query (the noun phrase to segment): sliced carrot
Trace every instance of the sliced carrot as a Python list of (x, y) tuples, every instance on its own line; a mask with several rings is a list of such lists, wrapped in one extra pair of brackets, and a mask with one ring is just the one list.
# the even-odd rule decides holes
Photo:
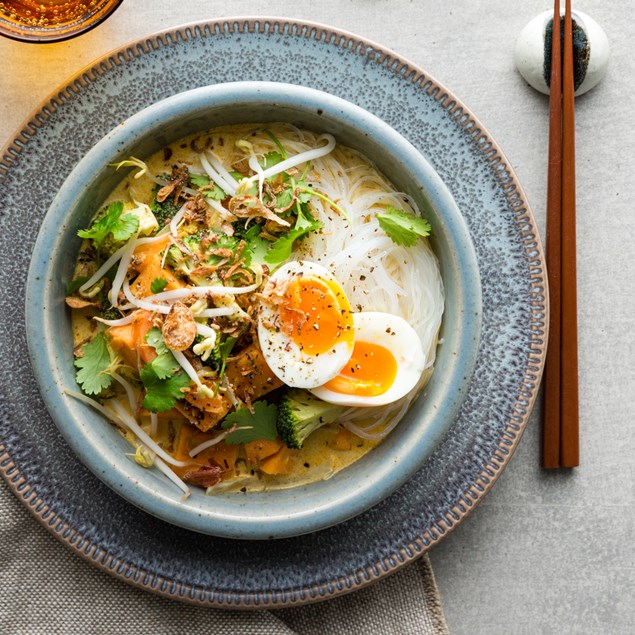
[(268, 457), (272, 456), (279, 451), (283, 444), (278, 438), (274, 440), (258, 440), (249, 442), (244, 444), (246, 456), (250, 463), (259, 463)]
[(334, 448), (338, 450), (345, 451), (349, 451), (352, 447), (352, 433), (345, 428), (341, 428), (336, 434), (334, 440)]
[[(213, 434), (202, 432), (194, 426), (185, 422), (180, 428), (174, 458), (180, 461), (187, 461), (194, 465), (209, 465), (211, 459), (223, 468), (230, 470), (234, 468), (240, 452), (240, 446), (226, 444), (222, 441), (200, 452), (194, 457), (190, 457), (190, 451), (199, 445), (217, 436), (217, 431)], [(189, 471), (190, 467), (175, 467), (174, 471), (181, 475)]]
[[(199, 392), (194, 386), (189, 392), (184, 395), (184, 399), (201, 413), (196, 417), (197, 421), (196, 424), (200, 430), (206, 431), (215, 426), (226, 416), (233, 407), (231, 401), (224, 393), (217, 391), (215, 397), (209, 397)], [(205, 381), (206, 385), (213, 391), (217, 389), (216, 383)]]
[(293, 471), (296, 452), (283, 445), (278, 452), (260, 462), (259, 467), (262, 472), (271, 475), (278, 475), (289, 474)]
[(176, 450), (174, 454), (174, 459), (181, 461), (187, 461), (191, 460), (189, 453), (191, 449), (197, 445), (194, 439), (194, 437), (199, 430), (192, 425), (185, 423), (180, 427), (176, 444)]
[(229, 410), (229, 400), (222, 391), (217, 390), (217, 383), (207, 380), (203, 382), (213, 393), (216, 389), (215, 397), (210, 397), (200, 392), (194, 387), (183, 397), (193, 406), (202, 411), (206, 411), (212, 413), (218, 413), (222, 412), (224, 416)]
[(167, 269), (162, 268), (160, 260), (152, 260), (141, 271), (130, 287), (132, 294), (138, 298), (143, 298), (152, 294), (151, 287), (153, 280), (162, 278), (168, 282), (163, 290), (171, 290), (180, 288), (186, 285)]
[(146, 342), (145, 337), (148, 331), (155, 326), (155, 316), (151, 311), (139, 310), (135, 312), (132, 322), (119, 326), (113, 326), (108, 329), (108, 333), (111, 345), (114, 350), (119, 353), (127, 364), (135, 368), (142, 364), (148, 363), (156, 357), (156, 350)]
[(206, 462), (211, 459), (214, 461), (224, 469), (233, 470), (240, 453), (240, 445), (236, 444), (233, 445), (227, 444), (222, 441), (215, 445), (214, 445), (198, 454), (195, 458), (197, 460)]
[(139, 271), (146, 266), (149, 262), (157, 257), (161, 260), (161, 252), (170, 245), (170, 235), (166, 234), (163, 239), (137, 246), (134, 252), (133, 257)]
[(144, 244), (136, 248), (134, 252), (134, 258), (135, 266), (139, 274), (135, 280), (131, 285), (131, 290), (134, 296), (139, 298), (148, 297), (151, 293), (151, 284), (155, 279), (162, 278), (166, 280), (167, 284), (164, 290), (178, 289), (186, 285), (169, 270), (162, 267), (162, 252), (170, 245), (170, 238), (167, 234), (164, 239), (154, 242)]

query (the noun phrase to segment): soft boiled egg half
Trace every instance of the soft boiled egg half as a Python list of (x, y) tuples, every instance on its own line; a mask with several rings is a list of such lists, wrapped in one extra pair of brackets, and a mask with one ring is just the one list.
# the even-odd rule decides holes
[(258, 321), (258, 338), (264, 357), (272, 371), (279, 379), (289, 386), (301, 388), (314, 388), (336, 377), (353, 353), (354, 331), (353, 316), (348, 299), (339, 284), (330, 272), (318, 264), (306, 261), (292, 261), (281, 267), (270, 277), (265, 286)]
[(417, 333), (403, 318), (391, 314), (376, 312), (352, 313), (349, 302), (341, 286), (330, 272), (320, 265), (306, 261), (289, 262), (276, 271), (265, 284), (258, 322), (258, 336), (263, 355), (273, 373), (288, 386), (308, 389), (324, 401), (349, 406), (378, 406), (390, 403), (404, 396), (417, 385), (425, 367), (426, 356)]
[(311, 390), (313, 394), (325, 401), (348, 406), (381, 406), (397, 400), (409, 393), (418, 383), (424, 370), (426, 357), (419, 337), (412, 327), (401, 317), (381, 312), (361, 312), (354, 315), (355, 341), (352, 356), (337, 376), (324, 384)]

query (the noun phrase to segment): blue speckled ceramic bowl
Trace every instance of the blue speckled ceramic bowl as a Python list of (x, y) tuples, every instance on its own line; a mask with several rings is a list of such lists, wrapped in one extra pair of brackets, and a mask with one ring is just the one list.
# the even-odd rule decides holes
[[(476, 359), (481, 322), (481, 286), (474, 250), (463, 218), (443, 182), (419, 152), (388, 125), (352, 103), (313, 89), (267, 82), (241, 82), (202, 87), (163, 100), (124, 121), (91, 149), (65, 181), (46, 215), (35, 246), (27, 284), (27, 335), (32, 365), (45, 402), (60, 431), (79, 457), (98, 477), (127, 500), (163, 520), (202, 533), (233, 538), (258, 539), (287, 537), (315, 531), (341, 522), (368, 509), (397, 489), (420, 468), (453, 422), (466, 393)], [(64, 297), (80, 242), (76, 234), (123, 175), (106, 166), (130, 156), (146, 157), (174, 140), (194, 132), (226, 124), (286, 120), (307, 128), (334, 134), (339, 142), (362, 151), (402, 190), (413, 196), (432, 224), (435, 251), (439, 259), (446, 291), (446, 307), (436, 367), (429, 384), (394, 432), (383, 443), (357, 463), (326, 481), (286, 491), (208, 496), (195, 489), (189, 499), (181, 501), (181, 492), (156, 470), (141, 468), (126, 455), (131, 449), (114, 428), (89, 407), (63, 394), (65, 389), (78, 390), (74, 379), (72, 331)]]

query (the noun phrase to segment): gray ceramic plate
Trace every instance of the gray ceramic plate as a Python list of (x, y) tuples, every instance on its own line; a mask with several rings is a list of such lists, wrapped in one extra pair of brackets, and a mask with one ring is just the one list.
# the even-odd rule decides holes
[[(52, 533), (92, 563), (141, 587), (174, 598), (215, 606), (280, 606), (307, 602), (344, 593), (377, 579), (415, 559), (464, 518), (485, 493), (510, 458), (535, 400), (544, 359), (546, 315), (544, 261), (536, 226), (515, 176), (496, 144), (471, 113), (443, 87), (412, 64), (366, 40), (319, 25), (261, 18), (203, 23), (145, 38), (100, 60), (64, 85), (34, 114), (2, 153), (0, 168), (0, 279), (5, 299), (0, 308), (0, 470), (15, 492)], [(456, 422), (422, 469), (388, 499), (354, 519), (314, 534), (270, 542), (240, 541), (197, 535), (167, 524), (127, 504), (83, 467), (52, 423), (41, 400), (28, 361), (21, 305), (32, 247), (42, 219), (60, 185), (86, 151), (120, 121), (161, 98), (201, 85), (239, 80), (278, 80), (280, 67), (286, 68), (286, 81), (311, 86), (352, 101), (388, 122), (425, 155), (452, 193), (471, 232), (479, 264), (483, 295), (483, 328), (476, 371)]]

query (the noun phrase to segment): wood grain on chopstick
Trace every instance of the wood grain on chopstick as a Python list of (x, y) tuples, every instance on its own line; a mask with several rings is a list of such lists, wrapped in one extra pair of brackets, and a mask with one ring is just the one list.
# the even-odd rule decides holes
[(561, 267), (561, 416), (560, 467), (576, 467), (579, 463), (579, 429), (578, 360), (577, 316), (576, 241), (575, 122), (573, 41), (571, 7), (571, 1), (567, 0), (565, 13), (562, 90), (563, 94), (562, 193), (561, 238), (562, 246)]
[(542, 458), (543, 468), (572, 467), (579, 465), (578, 343), (577, 338), (575, 159), (575, 127), (572, 17), (570, 0), (566, 1), (563, 47), (560, 41), (561, 32), (559, 0), (555, 0), (552, 33), (552, 45), (550, 91), (549, 159), (547, 205), (547, 263), (550, 301), (549, 340), (545, 369)]
[(559, 0), (554, 0), (554, 13), (552, 31), (549, 132), (546, 245), (546, 258), (550, 300), (549, 337), (544, 373), (544, 398), (542, 452), (542, 465), (546, 468), (556, 468), (560, 466), (560, 379), (561, 357), (560, 353), (561, 327), (561, 234), (562, 170), (562, 107), (560, 21)]

